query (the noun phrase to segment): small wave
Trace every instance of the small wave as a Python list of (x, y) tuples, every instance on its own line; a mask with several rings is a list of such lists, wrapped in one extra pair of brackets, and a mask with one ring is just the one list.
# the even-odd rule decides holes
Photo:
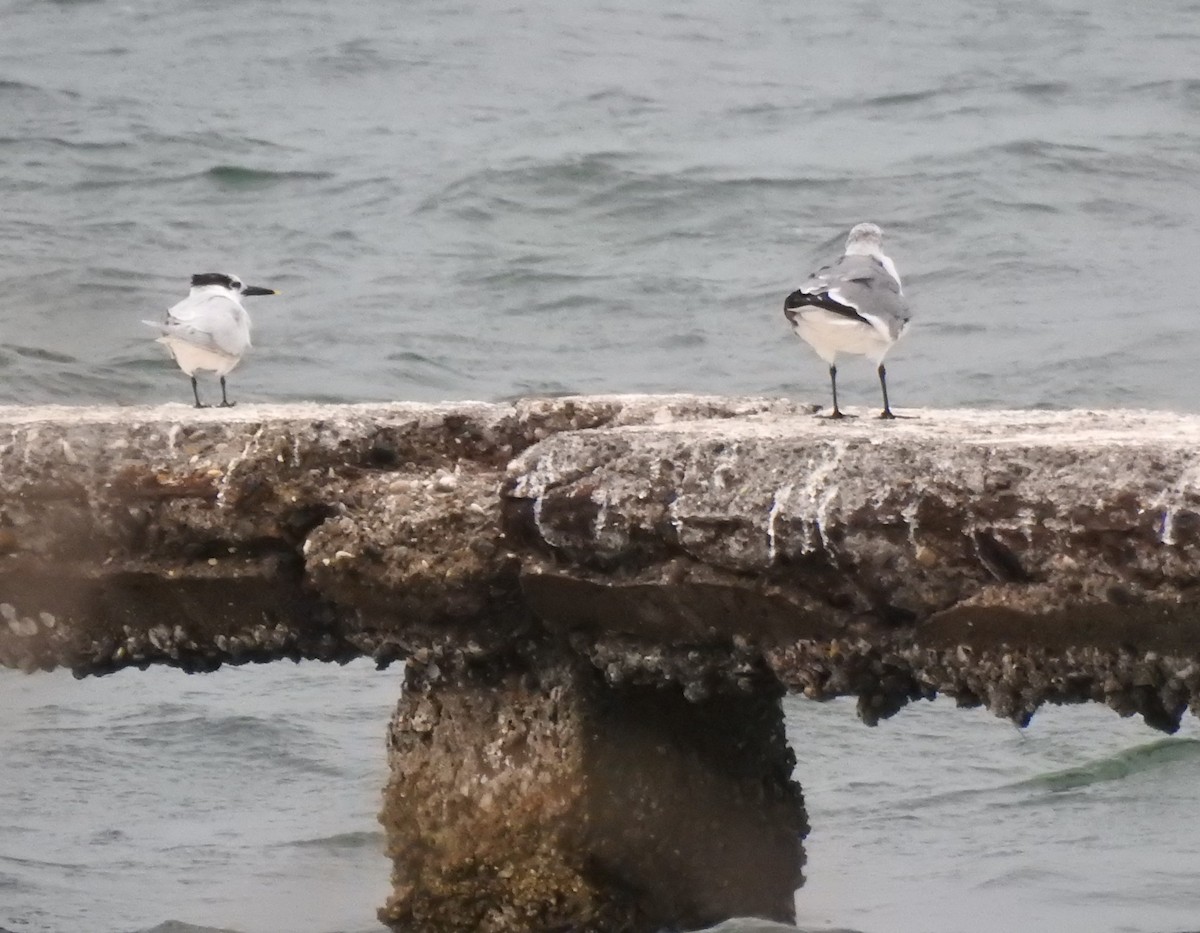
[(1054, 792), (1065, 791), (1107, 782), (1122, 780), (1137, 774), (1160, 770), (1176, 762), (1200, 760), (1200, 739), (1163, 739), (1132, 748), (1082, 766), (1049, 773), (1021, 782), (1015, 786), (1041, 788)]
[(585, 99), (590, 102), (629, 101), (638, 104), (652, 105), (656, 103), (654, 99), (628, 90), (620, 87), (610, 86), (592, 92), (586, 95)]
[(748, 104), (731, 106), (727, 111), (728, 117), (769, 117), (779, 115), (796, 113), (796, 106), (789, 104), (782, 104), (772, 101), (758, 101)]
[(1075, 154), (1103, 154), (1104, 150), (1098, 147), (1088, 145), (1059, 143), (1035, 138), (1025, 138), (1010, 141), (991, 148), (1014, 155), (1033, 156), (1059, 156), (1066, 153)]
[(24, 867), (64, 869), (69, 870), (84, 870), (88, 868), (87, 863), (75, 862), (62, 862), (0, 854), (0, 861)]
[(805, 197), (846, 179), (843, 174), (822, 177), (744, 173), (725, 167), (697, 164), (668, 171), (652, 169), (636, 164), (628, 154), (610, 150), (535, 160), (525, 158), (503, 167), (487, 168), (459, 177), (424, 199), (415, 209), (419, 213), (450, 211), (463, 220), (477, 221), (518, 210), (528, 214), (556, 214), (582, 208), (610, 219), (636, 218), (661, 218), (664, 211), (688, 211), (698, 204), (743, 203), (748, 192), (761, 197)]
[(637, 116), (660, 112), (665, 109), (662, 104), (652, 98), (632, 92), (622, 88), (610, 87), (593, 92), (584, 98), (589, 103), (606, 107), (610, 113), (628, 116)]
[(133, 54), (133, 49), (127, 46), (110, 46), (86, 51), (81, 54), (93, 57), (115, 57)]
[(0, 145), (42, 145), (81, 151), (106, 151), (129, 148), (131, 143), (121, 140), (101, 141), (79, 140), (73, 140), (52, 136), (26, 136), (16, 137), (6, 136), (0, 138)]
[(158, 717), (134, 722), (125, 720), (106, 727), (106, 735), (115, 740), (138, 741), (144, 748), (169, 750), (179, 747), (206, 749), (210, 760), (249, 761), (269, 761), (272, 768), (297, 774), (316, 775), (337, 779), (346, 776), (342, 768), (303, 753), (305, 746), (301, 740), (308, 737), (308, 727), (283, 715), (269, 718), (246, 715), (201, 715), (169, 720)]
[(947, 92), (941, 89), (928, 89), (922, 91), (904, 92), (889, 94), (868, 98), (863, 101), (863, 106), (898, 106), (922, 102), (933, 99)]
[(50, 362), (68, 364), (79, 362), (76, 358), (40, 347), (29, 347), (18, 345), (9, 345), (5, 348), (20, 357), (41, 362)]
[(528, 185), (542, 190), (559, 189), (569, 192), (577, 192), (582, 186), (601, 184), (625, 171), (619, 164), (627, 157), (624, 153), (601, 151), (546, 160), (536, 159), (523, 159), (504, 167), (490, 167), (470, 173), (446, 184), (439, 192), (424, 199), (417, 207), (418, 213), (436, 209), (465, 197), (472, 197), (483, 191), (513, 189)]
[(44, 89), (38, 86), (19, 81), (8, 79), (0, 79), (0, 93), (13, 91), (20, 92), (30, 91), (35, 92), (43, 92)]
[[(715, 926), (705, 928), (694, 933), (815, 933), (815, 930), (807, 930), (802, 927), (756, 918), (735, 918), (723, 921)], [(821, 933), (859, 933), (846, 928), (833, 928), (821, 927)]]
[(108, 151), (131, 148), (133, 144), (126, 140), (74, 140), (57, 137), (45, 137), (40, 140), (59, 147), (82, 151)]
[(603, 281), (605, 277), (597, 275), (583, 275), (547, 269), (532, 268), (513, 264), (499, 271), (490, 271), (462, 276), (463, 281), (485, 289), (499, 290), (520, 288), (525, 289), (560, 286), (584, 286), (588, 283)]
[(704, 334), (696, 332), (680, 332), (667, 334), (659, 343), (661, 347), (687, 349), (703, 347), (708, 344), (708, 339)]
[(1148, 228), (1160, 230), (1189, 226), (1192, 222), (1190, 215), (1178, 214), (1174, 215), (1158, 210), (1138, 201), (1124, 200), (1108, 197), (1097, 197), (1079, 203), (1078, 208), (1086, 214), (1107, 218), (1113, 218), (1128, 224), (1137, 224)]
[(841, 114), (854, 110), (874, 111), (904, 108), (933, 101), (944, 101), (942, 108), (948, 107), (950, 101), (963, 97), (974, 90), (970, 85), (956, 85), (932, 87), (906, 91), (900, 91), (863, 97), (857, 96), (842, 96), (826, 99), (817, 104), (813, 112), (818, 117)]
[(122, 169), (118, 178), (91, 178), (75, 183), (72, 190), (83, 191), (130, 186), (141, 188), (169, 185), (199, 181), (215, 184), (222, 189), (233, 191), (261, 190), (289, 182), (326, 180), (334, 177), (333, 173), (317, 171), (278, 171), (231, 165), (216, 165), (202, 172), (151, 177)]
[(580, 393), (579, 388), (570, 386), (558, 381), (552, 380), (539, 381), (535, 380), (516, 380), (514, 384), (515, 392), (501, 396), (497, 401), (504, 402), (514, 402), (529, 396), (535, 396), (551, 398), (575, 395)]
[(318, 181), (332, 178), (334, 173), (317, 171), (279, 171), (232, 165), (217, 165), (207, 170), (203, 175), (223, 187), (240, 190), (262, 188), (291, 181)]
[(144, 174), (136, 174), (132, 172), (117, 178), (89, 178), (75, 183), (71, 186), (71, 190), (78, 191), (89, 191), (123, 187), (127, 186), (141, 188), (155, 187), (176, 184), (194, 179), (197, 175), (168, 175), (156, 177), (148, 177)]
[(380, 73), (390, 70), (424, 67), (433, 64), (427, 58), (392, 54), (373, 39), (358, 38), (339, 43), (331, 52), (314, 56), (306, 64), (317, 73), (337, 77)]
[(282, 848), (314, 848), (330, 850), (361, 849), (382, 850), (385, 843), (385, 837), (382, 832), (370, 831), (359, 831), (336, 834), (330, 836), (307, 839), (301, 839), (279, 844)]
[(591, 310), (601, 312), (610, 305), (593, 294), (569, 293), (556, 298), (535, 302), (507, 311), (505, 315), (522, 316), (533, 314), (556, 314), (566, 312), (579, 312)]
[(945, 335), (971, 335), (985, 333), (989, 328), (985, 325), (980, 323), (956, 321), (931, 321), (923, 325), (923, 329), (928, 328), (930, 332)]
[(1124, 152), (1117, 148), (1107, 149), (1093, 146), (1052, 142), (1047, 140), (1026, 138), (1011, 141), (976, 151), (975, 156), (989, 159), (994, 156), (1015, 157), (1020, 161), (1021, 170), (1026, 172), (1035, 167), (1039, 170), (1075, 177), (1086, 176), (1102, 176), (1107, 179), (1118, 178), (1140, 179), (1151, 173), (1165, 177), (1175, 174), (1190, 177), (1190, 168), (1179, 160), (1155, 153), (1140, 150)]
[(1037, 99), (1049, 99), (1059, 97), (1071, 91), (1071, 84), (1061, 81), (1045, 81), (1043, 82), (1026, 82), (1015, 85), (1012, 90), (1021, 95)]
[(77, 91), (60, 88), (45, 87), (16, 80), (8, 79), (0, 79), (0, 96), (9, 95), (40, 95), (52, 98), (57, 97), (72, 100), (78, 100), (81, 96)]
[[(198, 131), (167, 132), (139, 126), (136, 137), (136, 145), (146, 148), (162, 148), (185, 147), (190, 151), (211, 151), (221, 153), (227, 158), (231, 152), (239, 154), (267, 150), (282, 153), (298, 153), (305, 151), (294, 146), (256, 136)], [(121, 99), (113, 103), (114, 107), (132, 107), (139, 101)]]
[(387, 362), (396, 363), (408, 363), (429, 366), (453, 372), (458, 372), (448, 366), (444, 360), (440, 360), (413, 350), (403, 350), (389, 353), (384, 357)]
[(1190, 79), (1171, 79), (1143, 82), (1130, 86), (1130, 90), (1134, 92), (1167, 92), (1165, 96), (1176, 93), (1187, 95), (1200, 93), (1200, 79), (1188, 78)]
[(980, 205), (991, 209), (1008, 210), (1019, 213), (1052, 214), (1059, 214), (1063, 211), (1054, 205), (1041, 202), (1019, 200), (1013, 201), (994, 198), (986, 198), (979, 201)]
[(137, 933), (238, 933), (226, 928), (217, 928), (195, 925), (173, 920), (169, 920), (154, 927), (143, 930)]
[(90, 845), (104, 845), (112, 843), (125, 841), (128, 837), (126, 833), (118, 829), (112, 828), (95, 832), (90, 838)]

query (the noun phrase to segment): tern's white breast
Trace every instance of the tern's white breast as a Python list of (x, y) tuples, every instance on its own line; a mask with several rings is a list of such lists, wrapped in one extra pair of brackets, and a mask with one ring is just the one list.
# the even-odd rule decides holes
[(177, 337), (167, 335), (157, 339), (165, 344), (180, 367), (189, 376), (198, 371), (210, 371), (222, 376), (228, 374), (239, 362), (240, 358), (195, 345)]

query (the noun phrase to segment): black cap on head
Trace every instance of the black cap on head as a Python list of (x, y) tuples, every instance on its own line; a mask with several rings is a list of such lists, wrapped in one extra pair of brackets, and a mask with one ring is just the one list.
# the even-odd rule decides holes
[(196, 287), (216, 285), (235, 290), (240, 290), (241, 284), (236, 278), (224, 273), (201, 273), (192, 275), (191, 283), (191, 287)]

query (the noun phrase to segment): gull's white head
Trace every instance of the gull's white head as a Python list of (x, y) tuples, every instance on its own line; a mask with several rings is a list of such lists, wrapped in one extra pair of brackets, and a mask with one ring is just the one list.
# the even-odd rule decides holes
[(276, 290), (255, 286), (246, 286), (237, 275), (226, 273), (201, 273), (192, 275), (191, 288), (192, 293), (198, 290), (221, 291), (238, 296), (272, 295), (277, 294)]
[(882, 229), (874, 223), (861, 223), (856, 225), (850, 230), (847, 240), (845, 251), (846, 255), (860, 255), (872, 257), (878, 261), (898, 284), (902, 284), (893, 260), (882, 252)]
[(882, 251), (882, 232), (879, 226), (873, 223), (861, 223), (856, 225), (850, 230), (847, 240), (845, 253), (853, 255), (880, 255)]

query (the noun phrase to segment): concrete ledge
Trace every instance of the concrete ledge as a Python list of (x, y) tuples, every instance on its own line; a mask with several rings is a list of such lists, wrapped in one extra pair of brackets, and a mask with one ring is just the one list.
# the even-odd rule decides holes
[(623, 639), (726, 643), (750, 658), (762, 650), (785, 684), (816, 698), (855, 693), (866, 721), (890, 714), (910, 699), (946, 693), (1025, 723), (1040, 702), (1101, 701), (1171, 732), (1200, 695), (1200, 618), (1195, 601), (1199, 591), (1200, 418), (1148, 412), (923, 412), (906, 420), (834, 422), (812, 417), (766, 417), (563, 433), (525, 452), (510, 466), (506, 523), (537, 556), (522, 561), (523, 588), (538, 617), (566, 630), (594, 632), (596, 644)]
[(96, 409), (0, 409), (0, 664), (31, 671), (65, 665), (81, 676), (164, 662), (190, 670), (288, 658), (405, 660), (406, 688), (388, 737), (392, 774), (382, 815), (394, 869), (394, 894), (379, 916), (396, 930), (653, 930), (677, 921), (700, 926), (736, 914), (789, 919), (807, 822), (778, 701), (786, 689), (817, 699), (853, 694), (868, 724), (938, 692), (1025, 724), (1040, 704), (1096, 701), (1170, 732), (1200, 700), (1200, 418), (1148, 412), (905, 412), (906, 420), (830, 422), (789, 401), (675, 396), (548, 399), (495, 404)]
[(369, 654), (383, 663), (453, 640), (470, 653), (484, 652), (530, 623), (516, 583), (519, 561), (499, 527), (497, 487), (512, 456), (558, 431), (696, 417), (732, 417), (761, 412), (798, 410), (790, 403), (766, 400), (615, 397), (448, 405), (254, 406), (199, 411), (181, 406), (153, 408), (0, 408), (0, 593), (0, 664), (29, 670), (66, 665), (82, 676), (159, 662), (202, 671), (227, 663), (293, 658), (342, 660)]
[(816, 697), (857, 693), (868, 722), (913, 698), (942, 691), (1024, 722), (1040, 702), (1102, 701), (1170, 730), (1200, 689), (1200, 619), (1194, 599), (1200, 580), (1200, 418), (1151, 412), (910, 412), (910, 419), (830, 422), (784, 401), (676, 396), (526, 400), (510, 404), (273, 406), (198, 411), (180, 406), (120, 409), (0, 408), (0, 663), (29, 670), (67, 665), (81, 675), (164, 662), (192, 670), (279, 658), (441, 658), (445, 668), (512, 651), (518, 635), (567, 632), (612, 678), (676, 679), (694, 694), (764, 656), (788, 686)]

